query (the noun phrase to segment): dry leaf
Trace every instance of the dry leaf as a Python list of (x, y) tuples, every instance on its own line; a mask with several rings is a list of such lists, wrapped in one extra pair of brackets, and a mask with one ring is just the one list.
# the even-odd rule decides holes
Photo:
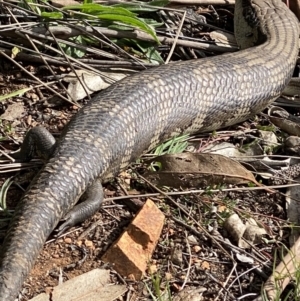
[(4, 120), (13, 121), (21, 117), (25, 110), (23, 104), (21, 103), (12, 103), (14, 104), (9, 105), (5, 111), (0, 117), (0, 118)]
[(217, 46), (218, 45), (224, 47), (237, 47), (237, 45), (235, 37), (233, 34), (218, 30), (216, 30), (209, 33), (209, 34), (212, 40), (214, 40)]
[(239, 261), (245, 263), (252, 264), (254, 263), (254, 259), (251, 257), (246, 256), (243, 254), (241, 254), (237, 253), (236, 256)]
[[(77, 77), (72, 71), (68, 76), (64, 78), (64, 81), (69, 82), (68, 91), (72, 99), (76, 101), (82, 99), (87, 96), (86, 91), (90, 94), (106, 88), (111, 85), (112, 81), (108, 82), (106, 77), (98, 74), (93, 73), (82, 70), (76, 70)], [(115, 81), (117, 81), (127, 76), (125, 74), (120, 74), (106, 73)], [(81, 80), (81, 83), (78, 79), (78, 76)], [(85, 88), (86, 89), (81, 85), (84, 84)]]
[(145, 177), (154, 184), (159, 186), (180, 187), (184, 188), (210, 186), (222, 183), (235, 184), (239, 184), (251, 182), (256, 182), (254, 177), (250, 171), (243, 167), (240, 163), (236, 161), (221, 155), (214, 154), (186, 153), (179, 154), (165, 155), (157, 157), (150, 161), (157, 166), (161, 166), (159, 170), (154, 172), (149, 171), (145, 173)]

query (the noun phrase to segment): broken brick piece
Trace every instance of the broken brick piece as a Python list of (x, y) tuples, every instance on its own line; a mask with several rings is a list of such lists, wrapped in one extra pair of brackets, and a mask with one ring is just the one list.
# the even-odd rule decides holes
[(126, 230), (120, 237), (107, 251), (102, 258), (103, 261), (111, 263), (116, 271), (125, 277), (133, 277), (137, 280), (141, 279), (147, 267), (149, 261), (156, 246), (162, 230), (164, 221), (164, 215), (149, 198)]

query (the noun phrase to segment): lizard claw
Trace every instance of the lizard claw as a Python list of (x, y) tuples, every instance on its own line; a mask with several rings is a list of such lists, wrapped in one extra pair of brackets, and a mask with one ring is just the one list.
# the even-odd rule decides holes
[(58, 232), (55, 236), (55, 237), (59, 237), (60, 236), (70, 228), (76, 224), (76, 221), (73, 215), (71, 214), (67, 214), (65, 218), (62, 220), (66, 221), (62, 223), (56, 231)]

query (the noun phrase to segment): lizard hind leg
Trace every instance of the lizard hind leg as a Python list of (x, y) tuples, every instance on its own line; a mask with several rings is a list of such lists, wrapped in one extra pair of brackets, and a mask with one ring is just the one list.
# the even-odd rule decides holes
[(104, 197), (103, 192), (103, 188), (101, 183), (99, 179), (96, 179), (93, 183), (89, 185), (82, 197), (84, 200), (72, 208), (63, 219), (65, 222), (58, 228), (58, 232), (57, 236), (59, 236), (63, 233), (69, 228), (85, 220), (95, 214), (100, 208)]

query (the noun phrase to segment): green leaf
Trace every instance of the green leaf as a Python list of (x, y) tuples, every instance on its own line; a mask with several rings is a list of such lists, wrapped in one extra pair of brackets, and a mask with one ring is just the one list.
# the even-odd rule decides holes
[(84, 13), (95, 16), (102, 20), (105, 20), (113, 22), (120, 22), (124, 24), (132, 27), (136, 27), (141, 29), (152, 36), (156, 41), (158, 43), (159, 43), (154, 30), (148, 25), (144, 22), (138, 18), (137, 18), (135, 14), (126, 9), (122, 7), (105, 6), (94, 3), (86, 3), (81, 5), (73, 5), (65, 6), (62, 10), (79, 10)]
[(121, 15), (109, 14), (100, 14), (99, 13), (98, 18), (104, 20), (118, 21), (125, 24), (129, 25), (133, 27), (137, 27), (141, 29), (152, 36), (156, 41), (158, 43), (159, 43), (154, 30), (148, 25), (138, 19), (138, 18)]
[[(73, 46), (70, 46), (63, 43), (60, 43), (61, 48), (62, 48), (67, 55), (76, 58), (81, 58), (85, 55), (85, 51), (82, 50)], [(80, 45), (86, 45), (86, 43), (85, 38), (84, 40), (80, 34), (79, 36), (77, 36), (69, 39), (72, 41)]]
[(60, 12), (43, 12), (42, 11), (41, 16), (45, 18), (58, 19), (63, 19), (63, 14)]
[(147, 18), (139, 18), (139, 20), (140, 20), (147, 24), (152, 26), (153, 27), (160, 27), (164, 25), (164, 23), (162, 22), (157, 22), (156, 20)]
[[(153, 64), (157, 65), (164, 64), (164, 60), (161, 57), (158, 51), (152, 45), (152, 43), (148, 42), (131, 39), (124, 38), (122, 39), (118, 39), (114, 40), (114, 44), (115, 43), (122, 48), (126, 49), (126, 51), (134, 53), (135, 55), (141, 59), (145, 60), (146, 57), (147, 61), (152, 63)], [(130, 48), (130, 50), (129, 50), (125, 48)]]
[(169, 2), (169, 0), (154, 0), (146, 4), (153, 6), (163, 7), (167, 5)]
[(122, 31), (132, 31), (132, 27), (127, 25), (116, 24), (112, 24), (107, 26), (108, 29), (112, 29)]
[(146, 50), (146, 55), (149, 60), (152, 64), (158, 64), (156, 65), (164, 64), (164, 61), (160, 55), (160, 54), (155, 48), (155, 47), (151, 46), (153, 47), (148, 47), (147, 52)]
[(130, 11), (133, 12), (140, 12), (138, 13), (147, 12), (155, 12), (159, 9), (155, 8), (149, 7), (146, 7), (142, 5), (143, 4), (139, 5), (135, 3), (133, 4), (127, 3), (124, 3), (120, 4), (116, 4), (112, 6), (115, 7), (121, 7), (125, 8)]
[(99, 45), (99, 44), (98, 40), (90, 36), (81, 36), (82, 38), (82, 45), (94, 46), (98, 47)]
[(189, 138), (189, 135), (185, 134), (187, 135), (183, 135), (175, 137), (169, 140), (168, 140), (160, 145), (154, 150), (154, 154), (156, 155), (171, 154), (177, 153), (181, 153), (185, 150), (188, 145), (187, 139)]
[[(114, 7), (121, 7), (125, 8), (130, 11), (139, 12), (154, 12), (158, 10), (160, 8), (155, 8), (158, 7), (162, 7), (166, 6), (169, 2), (169, 0), (156, 0), (145, 4), (147, 4), (145, 7), (144, 3), (136, 4), (138, 3), (123, 3), (112, 5)], [(156, 6), (156, 7), (148, 7), (150, 6)]]
[(12, 58), (14, 58), (23, 50), (19, 48), (15, 46), (15, 47), (12, 48)]
[(0, 96), (0, 101), (3, 101), (9, 98), (22, 95), (28, 91), (32, 89), (33, 88), (23, 88), (25, 89), (18, 90), (8, 94)]
[(83, 12), (84, 13), (93, 15), (101, 13), (108, 14), (114, 14), (119, 15), (117, 14), (128, 16), (133, 16), (137, 15), (124, 8), (120, 7), (105, 6), (94, 3), (89, 3), (85, 4), (71, 5), (63, 7), (63, 10), (79, 10)]
[[(110, 24), (112, 25), (108, 25), (107, 28), (122, 31), (128, 31), (128, 30), (132, 31), (132, 26), (123, 24)], [(155, 27), (159, 27), (163, 25), (163, 23), (159, 23), (156, 21), (152, 19), (145, 19), (139, 18), (139, 20), (143, 21), (147, 24), (150, 25), (155, 28)]]
[[(145, 57), (145, 55), (149, 62), (153, 64), (158, 64), (156, 65), (164, 64), (164, 60), (161, 57), (159, 53), (156, 49), (156, 48), (152, 46), (150, 42), (141, 41), (130, 39), (122, 39), (121, 43), (125, 45), (129, 45), (131, 47), (135, 47), (131, 50), (139, 55), (139, 56), (144, 57)], [(135, 51), (135, 49), (137, 49), (140, 51)]]
[(36, 13), (36, 14), (41, 15), (42, 10), (44, 10), (44, 8), (37, 6), (37, 1), (35, 0), (23, 0), (19, 5), (24, 8), (31, 10)]

